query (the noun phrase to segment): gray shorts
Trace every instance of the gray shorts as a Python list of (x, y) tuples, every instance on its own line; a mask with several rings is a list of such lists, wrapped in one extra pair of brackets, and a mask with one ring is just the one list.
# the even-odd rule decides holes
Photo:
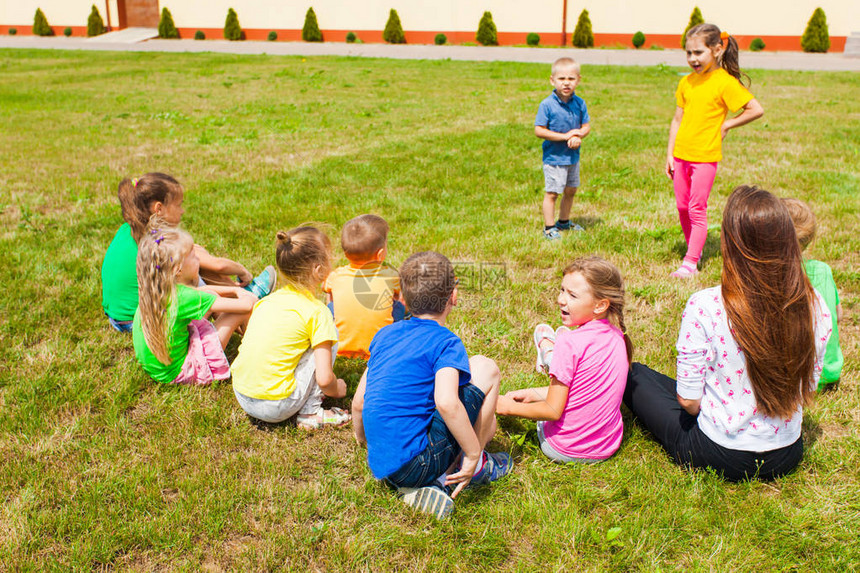
[(559, 452), (553, 448), (546, 438), (544, 432), (544, 422), (540, 420), (537, 424), (538, 441), (542, 452), (553, 461), (559, 463), (575, 463), (592, 464), (600, 462), (604, 460), (584, 458), (576, 458), (568, 456)]
[(580, 163), (578, 162), (572, 165), (552, 165), (544, 164), (543, 168), (545, 179), (545, 191), (548, 193), (561, 194), (566, 187), (578, 188), (580, 185)]

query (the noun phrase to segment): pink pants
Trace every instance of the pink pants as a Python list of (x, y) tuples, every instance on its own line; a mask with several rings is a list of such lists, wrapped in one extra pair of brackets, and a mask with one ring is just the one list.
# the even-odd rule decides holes
[(707, 238), (707, 204), (716, 174), (718, 162), (705, 163), (691, 162), (675, 158), (675, 166), (673, 183), (679, 217), (688, 249), (684, 259), (694, 264), (699, 261)]
[(188, 328), (190, 337), (188, 351), (181, 370), (172, 383), (202, 386), (208, 385), (214, 380), (227, 380), (230, 376), (230, 366), (222, 348), (217, 331), (213, 325), (205, 319), (190, 321)]

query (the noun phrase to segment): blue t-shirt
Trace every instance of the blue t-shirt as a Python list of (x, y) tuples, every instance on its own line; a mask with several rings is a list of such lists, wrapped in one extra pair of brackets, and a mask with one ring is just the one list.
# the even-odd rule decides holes
[[(540, 103), (535, 122), (535, 126), (540, 126), (559, 133), (565, 133), (573, 129), (578, 129), (590, 121), (585, 102), (582, 98), (573, 94), (567, 103), (563, 102), (554, 91)], [(565, 141), (559, 142), (543, 140), (543, 163), (549, 165), (574, 165), (579, 161), (580, 149), (570, 149)]]
[(448, 366), (459, 370), (459, 382), (461, 386), (469, 382), (471, 378), (467, 353), (461, 340), (452, 332), (435, 321), (413, 317), (409, 320), (394, 323), (379, 330), (370, 344), (363, 416), (363, 423), (368, 449), (368, 464), (377, 480), (391, 475), (425, 449), (427, 445), (427, 434), (432, 416), (436, 410), (434, 396), (436, 372)]

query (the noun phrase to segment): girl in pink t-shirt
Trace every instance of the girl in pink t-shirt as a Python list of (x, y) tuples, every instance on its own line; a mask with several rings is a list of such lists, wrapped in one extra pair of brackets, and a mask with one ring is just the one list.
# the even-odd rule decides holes
[(620, 408), (632, 356), (632, 345), (626, 334), (623, 316), (624, 292), (621, 274), (613, 264), (599, 257), (584, 257), (576, 260), (564, 270), (558, 302), (563, 325), (555, 332), (544, 323), (535, 328), (534, 338), (537, 349), (537, 367), (540, 372), (547, 368), (552, 383), (547, 387), (516, 390), (499, 397), (496, 410), (500, 415), (511, 415), (538, 420), (538, 437), (542, 451), (552, 460), (560, 462), (598, 462), (611, 457), (619, 447), (623, 436), (623, 426)]

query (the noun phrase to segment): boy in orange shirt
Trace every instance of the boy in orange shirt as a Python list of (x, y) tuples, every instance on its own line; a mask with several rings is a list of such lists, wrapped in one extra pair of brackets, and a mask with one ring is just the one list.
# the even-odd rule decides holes
[(370, 342), (378, 330), (404, 317), (405, 308), (400, 299), (399, 273), (384, 262), (387, 252), (387, 236), (389, 227), (386, 221), (377, 215), (365, 214), (352, 219), (344, 225), (341, 235), (342, 247), (349, 264), (331, 271), (322, 288), (327, 294), (327, 302), (334, 315), (339, 336), (338, 355), (368, 359)]

